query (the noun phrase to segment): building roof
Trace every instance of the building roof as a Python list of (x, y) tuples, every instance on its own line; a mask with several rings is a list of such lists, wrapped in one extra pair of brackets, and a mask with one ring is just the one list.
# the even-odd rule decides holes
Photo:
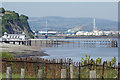
[(8, 34), (8, 36), (22, 36), (26, 34), (24, 34)]
[(6, 32), (4, 32), (4, 35), (13, 36), (21, 36), (25, 35), (24, 31), (22, 34), (9, 34)]

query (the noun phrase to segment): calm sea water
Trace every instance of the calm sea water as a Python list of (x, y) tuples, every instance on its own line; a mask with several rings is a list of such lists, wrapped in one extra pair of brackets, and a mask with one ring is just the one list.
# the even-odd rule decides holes
[[(73, 41), (76, 43), (72, 44), (74, 43), (70, 43), (68, 44), (69, 43), (58, 45), (59, 46), (54, 45), (51, 47), (44, 47), (41, 49), (46, 51), (45, 53), (49, 54), (51, 56), (43, 56), (43, 58), (52, 59), (61, 59), (61, 58), (63, 59), (68, 58), (72, 58), (74, 62), (75, 61), (76, 62), (81, 60), (82, 57), (85, 58), (84, 54), (86, 53), (88, 56), (91, 56), (91, 58), (95, 59), (99, 57), (102, 58), (102, 61), (108, 60), (107, 61), (111, 60), (114, 56), (117, 58), (117, 62), (118, 60), (118, 48), (115, 48), (107, 47), (107, 45), (100, 45), (100, 43), (98, 42), (96, 42), (91, 45), (92, 44), (87, 44), (87, 45), (83, 43), (79, 43), (79, 45), (76, 39), (72, 39), (71, 41), (75, 40)], [(108, 43), (110, 42), (106, 43), (104, 44), (110, 44)], [(70, 41), (69, 39), (66, 41)], [(93, 47), (90, 47), (91, 46)]]

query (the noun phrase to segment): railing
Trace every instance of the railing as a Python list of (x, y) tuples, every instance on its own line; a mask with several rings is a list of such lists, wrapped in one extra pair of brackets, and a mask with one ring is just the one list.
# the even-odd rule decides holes
[(89, 48), (104, 47), (112, 47), (117, 48), (118, 46), (118, 41), (117, 40), (105, 39), (97, 40), (99, 39), (85, 39), (87, 40), (83, 39), (74, 39), (76, 40), (72, 39), (67, 40), (69, 39), (63, 39), (59, 40), (61, 39), (56, 40), (58, 39), (54, 40), (45, 39), (43, 40), (39, 39), (37, 40), (31, 40), (31, 46), (40, 46), (44, 47), (42, 46), (47, 47), (70, 47), (77, 48), (75, 47), (81, 48), (82, 47)]
[(6, 73), (6, 77), (9, 78), (10, 78), (11, 75), (15, 75), (16, 74), (21, 75), (21, 78), (26, 78), (30, 77), (37, 78), (70, 78), (68, 79), (72, 78), (76, 78), (80, 80), (80, 79), (85, 78), (102, 78), (100, 79), (109, 78), (118, 78), (118, 74), (120, 74), (117, 72), (120, 72), (118, 68), (118, 66), (111, 66), (113, 65), (106, 63), (108, 62), (103, 62), (103, 64), (96, 64), (95, 62), (91, 62), (85, 63), (84, 64), (80, 62), (72, 62), (72, 60), (70, 59), (60, 59), (54, 60), (56, 59), (50, 60), (39, 58), (35, 59), (29, 58), (23, 58), (25, 59), (19, 58), (15, 58), (17, 59), (3, 59), (2, 62), (2, 74)]

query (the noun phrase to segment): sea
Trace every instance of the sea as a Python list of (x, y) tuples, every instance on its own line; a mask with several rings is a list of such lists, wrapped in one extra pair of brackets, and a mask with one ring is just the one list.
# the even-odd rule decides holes
[[(109, 41), (107, 42), (103, 40), (107, 40), (105, 39), (59, 39), (57, 40), (67, 41), (71, 41), (71, 43), (67, 43), (56, 45), (54, 45), (50, 47), (41, 47), (41, 49), (45, 51), (45, 53), (49, 55), (50, 56), (44, 56), (41, 58), (50, 59), (60, 59), (71, 58), (74, 62), (78, 62), (81, 61), (82, 58), (85, 58), (85, 54), (87, 54), (88, 57), (89, 55), (92, 59), (96, 60), (99, 56), (99, 58), (102, 58), (102, 62), (105, 61), (110, 61), (114, 58), (112, 57), (116, 57), (117, 63), (118, 61), (118, 47), (112, 48), (114, 47), (109, 47), (107, 46), (111, 43)], [(103, 41), (103, 42), (100, 43), (100, 41)], [(110, 40), (112, 40), (111, 38)], [(84, 42), (85, 41), (87, 42)]]

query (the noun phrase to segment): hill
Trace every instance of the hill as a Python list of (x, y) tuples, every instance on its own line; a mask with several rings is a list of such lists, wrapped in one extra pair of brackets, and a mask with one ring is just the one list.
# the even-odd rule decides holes
[(3, 9), (5, 8), (0, 8), (0, 15), (1, 19), (0, 20), (1, 24), (1, 28), (0, 29), (3, 29), (1, 30), (0, 31), (1, 34), (2, 32), (1, 37), (5, 31), (6, 32), (12, 34), (18, 34), (24, 32), (26, 33), (24, 34), (26, 34), (28, 38), (34, 38), (34, 36), (32, 30), (31, 30), (27, 20), (28, 20), (28, 17), (24, 15), (20, 15), (14, 11), (10, 11)]
[[(30, 17), (28, 21), (30, 25), (32, 30), (45, 30), (46, 27), (45, 26), (46, 19), (48, 23), (48, 28), (51, 30), (57, 30), (64, 31), (68, 29), (70, 29), (76, 27), (81, 27), (81, 30), (87, 31), (91, 31), (93, 28), (93, 18), (84, 18), (86, 17), (72, 18), (63, 17), (55, 16), (49, 16), (45, 17)], [(116, 30), (118, 29), (117, 25), (118, 23), (114, 21), (109, 20), (101, 19), (96, 18), (96, 25), (97, 29), (102, 30)], [(83, 26), (84, 24), (84, 28)]]

